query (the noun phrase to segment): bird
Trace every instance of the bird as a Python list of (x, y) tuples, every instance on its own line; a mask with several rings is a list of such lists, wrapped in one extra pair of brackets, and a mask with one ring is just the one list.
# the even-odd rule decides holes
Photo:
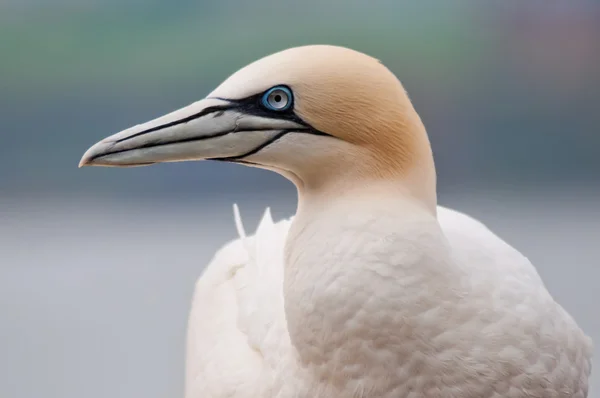
[(167, 162), (210, 160), (234, 163), (273, 171), (289, 179), (297, 188), (297, 212), (290, 218), (274, 222), (268, 207), (254, 234), (247, 234), (236, 206), (233, 213), (239, 237), (218, 250), (196, 283), (188, 322), (185, 385), (185, 398), (305, 397), (376, 398), (586, 398), (594, 344), (564, 308), (553, 299), (531, 261), (471, 216), (437, 204), (436, 170), (427, 131), (398, 77), (378, 59), (349, 48), (330, 45), (305, 45), (272, 53), (236, 71), (204, 98), (173, 112), (105, 138), (86, 150), (78, 166), (134, 167)]

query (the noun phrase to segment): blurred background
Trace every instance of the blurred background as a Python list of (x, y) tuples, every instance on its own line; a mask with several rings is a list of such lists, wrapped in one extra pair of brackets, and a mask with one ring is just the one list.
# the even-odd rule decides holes
[[(430, 134), (438, 168), (440, 203), (467, 212), (483, 221), (532, 260), (552, 293), (596, 342), (600, 342), (600, 321), (597, 316), (600, 245), (600, 155), (600, 2), (594, 1), (372, 1), (340, 0), (291, 2), (218, 0), (0, 0), (0, 396), (8, 398), (79, 398), (128, 397), (161, 398), (182, 396), (186, 318), (194, 283), (217, 248), (235, 236), (231, 205), (238, 202), (248, 230), (253, 230), (264, 208), (270, 205), (277, 219), (294, 214), (296, 195), (292, 184), (270, 172), (219, 163), (182, 163), (130, 169), (76, 168), (83, 151), (101, 138), (198, 100), (238, 68), (269, 53), (301, 44), (338, 44), (378, 57), (403, 81)], [(600, 375), (596, 375), (590, 397), (600, 397)]]

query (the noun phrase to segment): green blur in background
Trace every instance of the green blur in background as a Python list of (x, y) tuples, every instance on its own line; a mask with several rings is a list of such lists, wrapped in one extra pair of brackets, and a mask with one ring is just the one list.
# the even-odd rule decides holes
[(94, 170), (83, 173), (73, 167), (86, 148), (103, 137), (202, 98), (230, 74), (251, 61), (284, 48), (306, 44), (335, 44), (351, 47), (381, 59), (402, 80), (429, 130), (434, 149), (442, 188), (455, 185), (520, 186), (567, 184), (585, 184), (596, 177), (600, 166), (598, 129), (600, 94), (600, 21), (598, 3), (490, 2), (315, 1), (292, 2), (254, 1), (122, 1), (44, 2), (12, 0), (0, 7), (0, 75), (1, 105), (0, 186), (4, 195), (71, 192), (113, 194), (126, 186), (129, 193), (162, 193), (172, 189), (213, 194), (222, 189), (220, 175), (226, 172), (230, 183), (242, 184), (250, 178), (266, 188), (277, 184), (271, 175), (216, 165), (169, 165), (157, 168), (120, 171)]
[(600, 320), (596, 311), (600, 226), (600, 1), (368, 1), (170, 0), (2, 0), (0, 12), (0, 397), (14, 398), (182, 397), (185, 320), (195, 280), (218, 247), (234, 236), (230, 204), (238, 201), (251, 231), (265, 206), (272, 206), (276, 218), (291, 216), (296, 208), (294, 186), (272, 172), (221, 163), (189, 162), (128, 169), (76, 168), (83, 151), (102, 138), (199, 100), (237, 69), (272, 52), (303, 44), (332, 44), (350, 47), (378, 58), (402, 80), (430, 135), (438, 171), (440, 200), (481, 219), (533, 261), (551, 291), (595, 340), (600, 341)]

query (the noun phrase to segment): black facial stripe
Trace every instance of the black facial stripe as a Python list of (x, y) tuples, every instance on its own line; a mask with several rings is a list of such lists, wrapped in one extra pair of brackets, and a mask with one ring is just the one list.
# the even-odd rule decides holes
[[(261, 103), (264, 92), (239, 99), (234, 99), (219, 97), (209, 97), (212, 98), (228, 102), (234, 106), (233, 109), (236, 109), (246, 114), (267, 118), (286, 120), (305, 126), (313, 130), (316, 130), (296, 114), (293, 109), (293, 106), (285, 110), (279, 111), (266, 110)], [(292, 93), (292, 91), (289, 87), (286, 86)]]
[(219, 161), (232, 163), (249, 165), (260, 166), (260, 165), (261, 164), (252, 162), (245, 160), (231, 159), (225, 158), (217, 158), (213, 159), (206, 159), (209, 160)]
[(226, 101), (233, 105), (230, 109), (234, 109), (246, 114), (266, 118), (285, 120), (294, 122), (307, 128), (302, 132), (309, 132), (312, 134), (322, 136), (335, 137), (325, 132), (318, 130), (298, 116), (293, 110), (293, 106), (286, 110), (282, 111), (272, 111), (264, 109), (261, 103), (261, 98), (263, 94), (262, 93), (239, 99), (231, 99), (219, 97), (209, 97), (211, 98)]
[(282, 131), (277, 134), (255, 148), (243, 154), (229, 157), (209, 159), (210, 160), (235, 160), (242, 159), (245, 157), (249, 156), (258, 152), (269, 145), (278, 140), (290, 132), (288, 131)]
[(166, 128), (189, 122), (207, 115), (215, 113), (214, 117), (221, 117), (226, 110), (236, 110), (242, 113), (261, 117), (291, 121), (304, 126), (316, 132), (321, 133), (318, 135), (329, 135), (315, 129), (294, 113), (293, 106), (286, 110), (277, 112), (266, 110), (261, 104), (261, 99), (264, 93), (260, 93), (241, 99), (232, 99), (216, 97), (208, 97), (214, 99), (229, 102), (227, 105), (217, 105), (208, 107), (194, 114), (181, 119), (150, 128), (120, 139), (115, 142), (120, 143), (134, 138), (140, 136)]
[[(208, 107), (197, 113), (178, 120), (167, 123), (147, 129), (116, 141), (116, 143), (120, 143), (131, 139), (140, 136), (166, 128), (186, 123), (204, 116), (217, 112), (223, 112), (236, 106), (232, 105), (217, 105)], [(216, 117), (223, 115), (218, 113), (217, 113)]]
[[(253, 162), (242, 161), (243, 158), (254, 154), (275, 142), (290, 132), (305, 133), (320, 136), (335, 137), (329, 134), (316, 129), (306, 122), (295, 113), (292, 106), (288, 109), (281, 111), (274, 111), (266, 110), (261, 104), (261, 99), (264, 93), (260, 93), (241, 99), (232, 99), (217, 97), (209, 97), (206, 99), (216, 99), (227, 102), (229, 104), (211, 106), (204, 109), (197, 113), (178, 120), (167, 123), (147, 129), (115, 141), (115, 143), (120, 143), (150, 133), (166, 128), (189, 122), (207, 115), (214, 114), (213, 117), (220, 117), (228, 110), (234, 110), (244, 114), (273, 119), (290, 121), (305, 127), (301, 128), (285, 129), (281, 131), (273, 137), (252, 150), (244, 154), (230, 157), (214, 158), (207, 160), (229, 161), (243, 163), (251, 163)], [(129, 149), (124, 149), (106, 153), (100, 155), (92, 158), (91, 160), (114, 154), (140, 149), (155, 147), (172, 144), (199, 141), (218, 137), (233, 133), (249, 131), (270, 131), (275, 130), (272, 128), (252, 128), (254, 129), (232, 130), (217, 132), (212, 134), (199, 137), (190, 137), (185, 139), (155, 143), (150, 143)]]
[(330, 137), (330, 135), (321, 132), (316, 130), (308, 129), (304, 130), (292, 129), (284, 130), (277, 134), (275, 136), (261, 144), (255, 148), (241, 155), (231, 156), (229, 157), (211, 158), (205, 160), (228, 161), (242, 163), (249, 163), (254, 164), (253, 162), (247, 161), (242, 161), (241, 159), (257, 153), (268, 146), (277, 141), (286, 135), (290, 133), (302, 133), (315, 135), (320, 136), (326, 136)]

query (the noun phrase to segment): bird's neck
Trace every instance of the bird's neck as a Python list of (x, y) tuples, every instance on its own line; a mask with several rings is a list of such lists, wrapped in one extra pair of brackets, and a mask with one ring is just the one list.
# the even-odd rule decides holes
[(333, 383), (349, 380), (368, 369), (385, 378), (384, 360), (372, 354), (389, 348), (392, 341), (403, 338), (398, 334), (407, 332), (400, 324), (403, 306), (414, 306), (429, 278), (443, 277), (443, 267), (435, 265), (432, 270), (421, 268), (425, 257), (434, 263), (442, 263), (444, 254), (439, 250), (440, 259), (432, 258), (431, 247), (443, 244), (436, 218), (426, 205), (414, 200), (396, 185), (388, 186), (377, 185), (347, 190), (337, 195), (300, 193), (298, 210), (286, 241), (284, 280), (285, 311), (291, 340), (304, 366), (314, 370), (315, 376)]

